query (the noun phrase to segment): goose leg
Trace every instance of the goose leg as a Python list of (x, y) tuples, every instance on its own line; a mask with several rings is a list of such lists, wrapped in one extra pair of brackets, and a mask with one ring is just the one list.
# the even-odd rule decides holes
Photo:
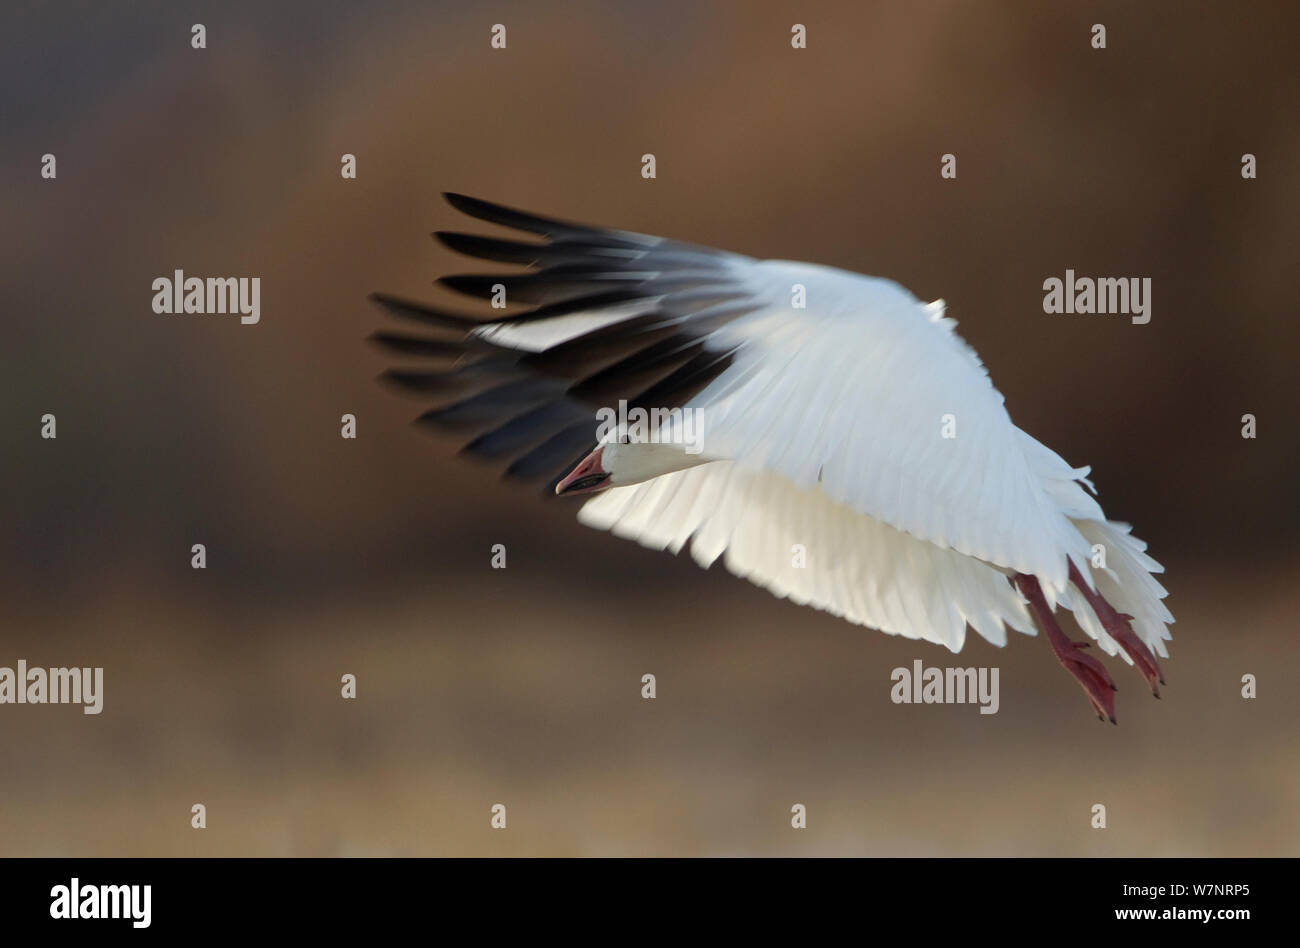
[(1025, 574), (1016, 574), (1014, 581), (1017, 588), (1027, 601), (1037, 626), (1047, 637), (1059, 662), (1080, 684), (1100, 719), (1116, 723), (1114, 708), (1114, 694), (1116, 687), (1101, 662), (1082, 651), (1089, 643), (1071, 641), (1056, 622), (1036, 578)]
[(1090, 589), (1072, 561), (1069, 565), (1071, 581), (1087, 600), (1105, 629), (1128, 655), (1145, 678), (1155, 696), (1159, 697), (1157, 684), (1165, 684), (1161, 671), (1152, 652), (1133, 631), (1131, 625), (1131, 616), (1118, 612), (1097, 592)]

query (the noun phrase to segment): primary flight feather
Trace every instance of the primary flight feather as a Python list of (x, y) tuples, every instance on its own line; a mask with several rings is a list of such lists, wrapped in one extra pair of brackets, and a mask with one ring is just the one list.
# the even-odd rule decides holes
[(894, 282), (806, 263), (761, 260), (661, 238), (548, 219), (451, 193), (448, 202), (468, 215), (542, 238), (523, 240), (438, 232), (444, 245), (473, 257), (528, 267), (509, 274), (446, 276), (440, 282), (458, 292), (530, 309), (481, 319), (380, 293), (373, 297), (394, 315), (438, 329), (434, 336), (381, 331), (372, 338), (393, 351), (434, 361), (430, 366), (389, 371), (388, 380), (437, 399), (420, 421), (469, 435), (467, 452), (501, 462), (511, 478), (543, 480), (556, 494), (589, 494), (579, 521), (657, 549), (689, 550), (705, 568), (721, 557), (728, 570), (777, 594), (879, 630), (961, 649), (968, 625), (994, 645), (1005, 645), (1007, 627), (1032, 635), (1041, 629), (1100, 717), (1114, 721), (1114, 685), (1102, 663), (1061, 631), (1053, 613), (1066, 608), (1103, 652), (1136, 664), (1156, 694), (1171, 616), (1155, 573), (1163, 571), (1125, 524), (1106, 520), (1082, 468), (1075, 468), (1013, 424), (979, 357), (958, 337), (941, 301), (925, 304)]

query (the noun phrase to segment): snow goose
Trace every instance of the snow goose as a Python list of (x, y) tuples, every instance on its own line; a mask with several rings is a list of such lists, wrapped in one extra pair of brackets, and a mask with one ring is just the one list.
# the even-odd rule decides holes
[(372, 297), (394, 316), (437, 330), (432, 335), (382, 331), (371, 338), (394, 352), (433, 361), (385, 373), (389, 381), (435, 400), (418, 421), (467, 436), (466, 452), (503, 464), (508, 477), (545, 482), (547, 493), (586, 496), (579, 521), (662, 551), (685, 549), (705, 568), (721, 557), (728, 570), (776, 594), (878, 630), (961, 650), (968, 625), (995, 646), (1006, 644), (1006, 629), (1045, 634), (1059, 662), (1080, 684), (1100, 718), (1114, 722), (1114, 683), (1102, 663), (1060, 629), (1054, 611), (1062, 606), (1104, 652), (1136, 665), (1157, 697), (1171, 616), (1155, 574), (1162, 571), (1127, 525), (1106, 520), (1087, 475), (1014, 425), (976, 353), (957, 335), (941, 301), (925, 304), (894, 282), (818, 265), (753, 258), (677, 241), (549, 219), (450, 193), (446, 199), (466, 215), (542, 238), (519, 240), (440, 231), (435, 236), (451, 249), (476, 258), (526, 267), (509, 274), (443, 276), (442, 285), (493, 302), (492, 315), (481, 318), (379, 293)]

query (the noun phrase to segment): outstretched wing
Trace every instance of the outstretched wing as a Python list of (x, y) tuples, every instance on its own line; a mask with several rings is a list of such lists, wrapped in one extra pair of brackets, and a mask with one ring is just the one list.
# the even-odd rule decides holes
[(888, 633), (939, 643), (956, 652), (963, 647), (967, 623), (994, 645), (1005, 645), (1007, 626), (1034, 635), (1033, 626), (1017, 592), (996, 567), (949, 549), (942, 549), (836, 502), (818, 488), (799, 488), (777, 473), (745, 470), (732, 462), (720, 461), (666, 475), (638, 485), (610, 489), (589, 499), (578, 514), (581, 522), (656, 549), (678, 553), (689, 540), (692, 557), (705, 569), (721, 557), (729, 571), (785, 598)]
[(436, 331), (435, 336), (386, 331), (375, 333), (372, 340), (400, 356), (423, 360), (422, 365), (385, 372), (387, 381), (436, 401), (419, 422), (467, 436), (466, 452), (503, 464), (508, 477), (554, 485), (596, 441), (597, 409), (625, 399), (630, 406), (678, 407), (728, 368), (732, 352), (702, 343), (715, 329), (760, 306), (742, 282), (749, 258), (645, 235), (590, 227), (539, 217), (461, 195), (447, 194), (448, 202), (469, 216), (543, 237), (545, 241), (524, 241), (441, 231), (434, 236), (452, 249), (480, 259), (529, 267), (509, 273), (446, 276), (439, 283), (475, 298), (503, 297), (508, 306), (530, 304), (525, 310), (485, 319), (379, 293), (371, 297), (392, 315)]
[(893, 282), (806, 264), (766, 261), (749, 264), (752, 293), (773, 303), (714, 331), (706, 343), (732, 353), (731, 365), (687, 405), (701, 412), (703, 454), (732, 460), (742, 469), (777, 473), (799, 489), (819, 488), (835, 501), (943, 549), (951, 549), (1004, 568), (1037, 576), (1050, 597), (1068, 587), (1067, 555), (1086, 570), (1090, 547), (1070, 518), (1102, 516), (1099, 506), (1077, 483), (1088, 471), (1071, 467), (1014, 425), (976, 354), (956, 334), (940, 303), (924, 304)]

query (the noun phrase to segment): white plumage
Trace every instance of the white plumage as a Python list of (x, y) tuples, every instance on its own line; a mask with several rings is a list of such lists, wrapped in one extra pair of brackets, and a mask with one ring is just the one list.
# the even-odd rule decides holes
[[(1033, 635), (1033, 623), (1007, 579), (1007, 571), (1035, 575), (1048, 595), (1084, 614), (1083, 625), (1109, 655), (1117, 648), (1085, 604), (1071, 605), (1066, 556), (1095, 581), (1092, 545), (1103, 544), (1114, 579), (1112, 606), (1135, 617), (1141, 638), (1162, 655), (1171, 616), (1159, 600), (1166, 592), (1149, 574), (1161, 569), (1121, 525), (1107, 523), (1099, 504), (1079, 484), (1089, 469), (1076, 469), (1014, 425), (976, 354), (958, 336), (940, 301), (925, 306), (895, 283), (822, 267), (734, 258), (733, 273), (767, 306), (717, 329), (705, 345), (738, 353), (731, 366), (684, 406), (699, 412), (705, 454), (724, 461), (661, 476), (644, 484), (612, 488), (585, 503), (578, 519), (657, 549), (680, 550), (690, 538), (695, 560), (706, 568), (721, 555), (729, 570), (779, 595), (888, 632), (961, 649), (967, 622), (993, 644), (1005, 644), (1004, 624)], [(793, 284), (806, 287), (807, 309), (790, 308)], [(792, 545), (806, 547), (808, 566), (792, 566)], [(946, 415), (955, 426), (956, 437), (942, 437)]]
[[(508, 298), (542, 304), (526, 314), (482, 323), (383, 297), (400, 314), (460, 329), (467, 347), (455, 369), (433, 376), (507, 379), (485, 403), (482, 391), (425, 417), (436, 422), (495, 405), (506, 419), (470, 443), (485, 453), (526, 450), (511, 471), (538, 467), (552, 448), (596, 443), (589, 394), (660, 364), (668, 378), (639, 391), (643, 402), (694, 411), (704, 455), (645, 453), (639, 445), (612, 443), (580, 472), (598, 472), (604, 490), (585, 502), (581, 522), (674, 554), (687, 546), (705, 568), (720, 558), (731, 572), (775, 593), (867, 626), (960, 650), (967, 625), (996, 646), (1005, 644), (1007, 627), (1033, 635), (1036, 624), (1014, 577), (1035, 577), (1049, 606), (1067, 607), (1104, 652), (1133, 661), (1071, 581), (1070, 564), (1116, 611), (1129, 615), (1139, 641), (1163, 657), (1171, 617), (1154, 574), (1162, 570), (1125, 525), (1107, 521), (1085, 476), (1013, 424), (977, 355), (958, 337), (941, 301), (925, 304), (891, 281), (808, 264), (759, 260), (646, 236), (552, 221), (456, 196), (452, 203), (479, 217), (548, 236), (549, 244), (518, 243), (453, 234), (439, 235), (455, 249), (491, 259), (540, 265), (520, 277), (448, 277), (452, 288), (483, 296), (487, 280), (503, 281)], [(555, 367), (624, 342), (633, 354), (575, 369), (559, 389), (553, 384)], [(676, 375), (698, 382), (698, 390), (677, 398)], [(795, 545), (807, 551), (804, 566), (796, 565)], [(1093, 566), (1097, 549), (1104, 551), (1105, 567)]]

